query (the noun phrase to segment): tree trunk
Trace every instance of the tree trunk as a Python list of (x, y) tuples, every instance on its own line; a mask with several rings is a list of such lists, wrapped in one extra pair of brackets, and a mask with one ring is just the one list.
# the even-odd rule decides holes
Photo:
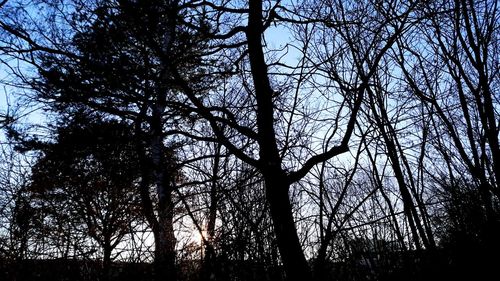
[(155, 233), (155, 258), (154, 262), (155, 278), (156, 281), (173, 281), (177, 280), (176, 267), (175, 238), (172, 223), (172, 212), (167, 209), (160, 211), (159, 220), (159, 229), (157, 233)]
[(217, 215), (218, 203), (217, 199), (218, 187), (217, 189), (219, 175), (218, 174), (221, 155), (222, 144), (216, 144), (215, 150), (215, 155), (212, 168), (212, 174), (210, 192), (210, 204), (209, 208), (208, 221), (206, 227), (206, 232), (207, 236), (205, 240), (205, 254), (201, 270), (201, 280), (206, 281), (212, 280), (216, 279), (215, 275), (216, 259), (215, 251), (213, 243), (215, 235), (215, 227)]
[(112, 248), (110, 239), (106, 239), (104, 242), (103, 249), (103, 262), (101, 276), (101, 281), (106, 281), (110, 279), (111, 259)]
[(384, 141), (384, 142), (394, 175), (397, 181), (403, 203), (403, 209), (408, 221), (415, 245), (418, 251), (422, 248), (420, 238), (426, 248), (433, 248), (433, 244), (428, 240), (412, 198), (410, 190), (407, 184), (398, 153), (397, 137), (391, 124), (385, 108), (384, 103), (378, 92), (373, 91), (369, 87), (368, 91), (370, 99), (370, 104), (374, 118)]
[(273, 169), (270, 169), (271, 173), (265, 173), (264, 176), (267, 199), (269, 203), (271, 216), (273, 223), (278, 246), (280, 252), (286, 275), (286, 280), (311, 280), (311, 274), (310, 269), (302, 249), (295, 224), (292, 212), (292, 208), (288, 193), (289, 187), (285, 173), (278, 166)]
[(257, 120), (260, 163), (258, 167), (264, 178), (266, 194), (279, 250), (286, 274), (286, 280), (310, 280), (312, 276), (298, 237), (292, 212), (292, 208), (288, 194), (290, 183), (285, 172), (281, 166), (281, 159), (278, 148), (274, 126), (274, 110), (272, 98), (273, 94), (268, 75), (268, 71), (263, 51), (262, 38), (264, 29), (263, 22), (262, 0), (249, 0), (249, 14), (247, 34), (249, 58), (254, 86), (257, 106)]
[(162, 114), (165, 108), (162, 104), (164, 99), (164, 95), (160, 95), (159, 100), (153, 108), (153, 112), (151, 124), (152, 133), (151, 148), (151, 155), (153, 167), (153, 180), (155, 185), (158, 198), (158, 226), (155, 232), (155, 279), (158, 281), (176, 281), (176, 271), (175, 260), (176, 260), (175, 245), (176, 241), (173, 226), (173, 207), (172, 196), (175, 172), (170, 167), (169, 162), (166, 158), (167, 151), (165, 149), (163, 134), (163, 129)]
[(154, 262), (155, 280), (160, 281), (175, 281), (177, 277), (176, 270), (176, 258), (175, 245), (176, 241), (173, 226), (173, 205), (171, 195), (171, 191), (166, 189), (172, 189), (162, 184), (160, 187), (157, 186), (159, 194), (158, 195), (159, 199), (158, 210), (158, 227), (154, 229), (155, 247), (155, 258)]

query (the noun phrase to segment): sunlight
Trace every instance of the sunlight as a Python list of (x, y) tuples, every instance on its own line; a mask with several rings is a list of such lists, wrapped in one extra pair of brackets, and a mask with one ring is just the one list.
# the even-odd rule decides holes
[(193, 233), (193, 239), (197, 244), (202, 245), (203, 243), (203, 239), (206, 239), (208, 236), (208, 234), (206, 230), (202, 230), (201, 232), (197, 230), (196, 229)]

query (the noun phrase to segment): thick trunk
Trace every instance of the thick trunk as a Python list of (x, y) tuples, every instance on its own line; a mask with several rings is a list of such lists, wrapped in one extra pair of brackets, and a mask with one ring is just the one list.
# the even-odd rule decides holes
[(159, 228), (157, 234), (155, 234), (155, 258), (154, 262), (155, 278), (156, 281), (172, 281), (177, 279), (176, 268), (175, 238), (172, 223), (172, 219), (171, 211), (167, 209), (160, 211), (159, 220)]
[[(160, 182), (157, 182), (157, 191), (159, 200), (158, 207), (158, 226), (155, 232), (155, 279), (158, 281), (172, 281), (176, 280), (176, 258), (175, 245), (176, 241), (173, 226), (173, 204), (171, 196), (172, 191), (172, 187), (168, 185), (164, 180)], [(165, 177), (165, 173), (161, 173), (161, 178)]]
[(249, 0), (249, 13), (247, 35), (249, 56), (257, 106), (257, 120), (260, 163), (259, 168), (264, 177), (266, 193), (278, 246), (288, 280), (311, 280), (310, 270), (299, 240), (293, 217), (291, 204), (288, 193), (291, 184), (281, 166), (281, 161), (274, 128), (274, 106), (272, 98), (273, 92), (269, 80), (267, 66), (263, 52), (262, 37), (264, 31), (263, 20), (262, 0)]
[(175, 243), (176, 243), (173, 226), (173, 208), (172, 195), (174, 182), (173, 178), (175, 174), (170, 168), (169, 162), (166, 158), (167, 151), (165, 149), (162, 126), (162, 114), (165, 108), (163, 104), (164, 98), (161, 94), (159, 100), (153, 109), (153, 113), (151, 125), (152, 130), (151, 151), (151, 155), (153, 167), (153, 180), (155, 185), (158, 198), (158, 224), (155, 235), (155, 279), (158, 281), (172, 281), (176, 280), (175, 260), (176, 256), (175, 249)]
[(278, 246), (283, 264), (286, 274), (286, 280), (311, 280), (311, 274), (309, 266), (303, 252), (295, 224), (292, 212), (292, 208), (288, 193), (289, 185), (282, 169), (276, 168), (274, 173), (268, 173), (264, 174), (266, 189), (267, 200), (269, 201), (270, 211)]
[(103, 249), (103, 262), (101, 276), (101, 281), (105, 281), (109, 280), (110, 271), (111, 267), (111, 257), (112, 249), (111, 242), (112, 241), (108, 240), (104, 242)]

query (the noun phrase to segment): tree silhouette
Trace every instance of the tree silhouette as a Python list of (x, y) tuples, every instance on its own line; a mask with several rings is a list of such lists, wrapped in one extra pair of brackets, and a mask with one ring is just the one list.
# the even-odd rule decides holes
[[(72, 211), (52, 216), (54, 227), (70, 220), (107, 248), (115, 242), (105, 230), (92, 204), (128, 202), (127, 195), (110, 192), (118, 186), (132, 186), (134, 200), (140, 199), (141, 215), (154, 234), (155, 278), (159, 280), (189, 279), (195, 275), (204, 279), (258, 279), (250, 268), (263, 272), (259, 279), (323, 280), (333, 277), (349, 280), (386, 279), (426, 279), (440, 266), (446, 269), (467, 269), (465, 256), (497, 252), (499, 227), (499, 190), (498, 91), (499, 87), (498, 44), (499, 17), (497, 1), (416, 1), (334, 0), (300, 1), (96, 0), (31, 1), (0, 1), (0, 63), (5, 67), (12, 86), (20, 86), (31, 101), (51, 112), (58, 129), (56, 143), (25, 142), (26, 148), (44, 151), (31, 168), (33, 184), (17, 186), (9, 199), (17, 205), (10, 214), (19, 252), (36, 255), (33, 242), (41, 236), (42, 201), (53, 212), (58, 205)], [(85, 248), (86, 243), (67, 226), (59, 228), (66, 234), (53, 242), (55, 250), (65, 253), (63, 245), (75, 244)], [(9, 129), (10, 136), (20, 141), (24, 135), (13, 130), (20, 121), (7, 114), (0, 115), (0, 127)], [(126, 151), (86, 138), (91, 127), (107, 138), (119, 140)], [(113, 134), (121, 125), (126, 132), (125, 140)], [(204, 234), (199, 242), (192, 242), (190, 232)], [(478, 246), (478, 252), (466, 247), (467, 241)], [(130, 158), (133, 168), (120, 161)], [(492, 260), (483, 259), (493, 269)], [(86, 190), (84, 197), (75, 190)]]
[(107, 280), (112, 258), (112, 252), (122, 240), (130, 231), (129, 226), (132, 221), (137, 219), (140, 209), (139, 195), (137, 181), (139, 177), (138, 168), (139, 164), (133, 141), (133, 135), (129, 125), (115, 121), (102, 121), (97, 118), (77, 117), (64, 126), (57, 129), (54, 143), (37, 144), (42, 147), (43, 156), (39, 158), (34, 166), (30, 185), (28, 189), (34, 204), (31, 208), (42, 208), (48, 217), (62, 218), (59, 224), (68, 224), (77, 231), (83, 227), (83, 233), (96, 241), (103, 251), (103, 280)]
[[(153, 231), (155, 238), (156, 273), (158, 279), (166, 279), (175, 280), (175, 239), (173, 225), (174, 203), (172, 198), (177, 179), (172, 152), (168, 145), (165, 130), (177, 127), (186, 114), (178, 105), (184, 102), (177, 94), (178, 89), (170, 72), (173, 67), (183, 71), (183, 75), (195, 85), (204, 86), (204, 82), (197, 75), (198, 69), (203, 67), (195, 54), (202, 46), (202, 39), (176, 23), (182, 15), (175, 1), (148, 3), (141, 1), (117, 1), (115, 2), (97, 2), (95, 7), (90, 7), (74, 14), (74, 25), (80, 27), (68, 41), (70, 47), (61, 56), (61, 51), (49, 51), (40, 55), (38, 70), (41, 78), (32, 83), (38, 93), (38, 98), (51, 105), (56, 110), (70, 115), (83, 108), (90, 111), (94, 110), (106, 114), (129, 120), (133, 125), (137, 151), (141, 164), (141, 195), (145, 217)], [(150, 190), (152, 184), (156, 190), (154, 196), (159, 199), (155, 208)]]

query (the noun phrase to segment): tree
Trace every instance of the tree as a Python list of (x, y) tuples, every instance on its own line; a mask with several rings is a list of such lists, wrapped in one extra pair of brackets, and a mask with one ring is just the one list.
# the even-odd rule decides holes
[(37, 144), (42, 150), (42, 155), (37, 161), (32, 170), (31, 183), (28, 189), (32, 201), (30, 208), (38, 208), (50, 218), (64, 218), (55, 226), (70, 225), (73, 231), (83, 231), (85, 236), (89, 236), (98, 243), (103, 252), (103, 280), (107, 280), (112, 259), (112, 252), (122, 240), (130, 231), (129, 226), (132, 220), (136, 220), (138, 215), (139, 199), (136, 183), (139, 177), (138, 170), (138, 159), (133, 141), (133, 134), (129, 125), (115, 121), (101, 121), (97, 118), (81, 117), (75, 117), (69, 124), (58, 128), (54, 143)]
[[(418, 11), (426, 17), (416, 28), (419, 36), (412, 38), (405, 38), (398, 42), (398, 49), (395, 58), (403, 73), (402, 81), (410, 94), (422, 104), (433, 125), (434, 146), (447, 163), (447, 169), (453, 186), (462, 180), (462, 171), (467, 170), (477, 186), (486, 209), (491, 238), (498, 234), (498, 210), (494, 207), (500, 195), (498, 186), (499, 168), (498, 114), (496, 109), (498, 102), (495, 96), (495, 90), (498, 84), (498, 28), (500, 20), (496, 1), (456, 1), (450, 2), (425, 3)], [(493, 244), (495, 239), (489, 239)]]
[[(145, 216), (155, 235), (156, 274), (158, 279), (175, 279), (175, 239), (173, 226), (174, 204), (172, 197), (178, 175), (174, 170), (173, 153), (167, 144), (165, 129), (177, 127), (184, 114), (174, 105), (185, 102), (175, 95), (177, 88), (170, 73), (173, 66), (183, 71), (184, 76), (194, 82), (198, 80), (196, 73), (202, 67), (194, 54), (203, 47), (201, 38), (191, 33), (189, 29), (178, 24), (179, 18), (185, 16), (177, 0), (150, 3), (145, 1), (64, 1), (55, 6), (48, 2), (39, 4), (48, 9), (49, 18), (62, 20), (52, 25), (52, 20), (33, 23), (23, 21), (30, 11), (16, 10), (15, 16), (9, 16), (10, 23), (2, 22), (3, 30), (17, 42), (5, 49), (36, 67), (40, 77), (30, 84), (38, 93), (36, 98), (51, 106), (55, 111), (70, 115), (82, 108), (126, 119), (134, 124), (136, 145), (141, 164), (141, 196)], [(155, 209), (150, 191), (151, 184), (155, 186), (158, 203)], [(50, 30), (68, 34), (68, 37), (45, 34)], [(35, 28), (42, 33), (30, 32), (28, 28)], [(48, 28), (38, 28), (45, 23)], [(25, 49), (29, 56), (22, 56)], [(197, 85), (205, 86), (202, 80)]]
[[(372, 123), (376, 124), (379, 134), (383, 141), (385, 148), (386, 154), (390, 162), (392, 170), (397, 181), (403, 204), (406, 217), (412, 233), (413, 239), (417, 249), (422, 249), (421, 243), (426, 249), (434, 249), (436, 245), (434, 240), (429, 222), (428, 213), (425, 205), (418, 191), (418, 186), (420, 178), (416, 176), (410, 165), (408, 158), (396, 129), (393, 124), (397, 124), (403, 126), (404, 122), (398, 122), (399, 115), (402, 115), (402, 104), (392, 118), (388, 112), (387, 106), (389, 97), (388, 89), (381, 84), (390, 78), (382, 78), (378, 77), (373, 87), (368, 90), (369, 95), (368, 102), (369, 110), (367, 110), (373, 119)], [(420, 162), (417, 166), (419, 170), (415, 173), (421, 174), (423, 168), (422, 163), (425, 153), (427, 141), (428, 128), (424, 126), (422, 132), (422, 141), (418, 158)], [(377, 169), (376, 165), (376, 161), (373, 161), (373, 169)], [(423, 188), (422, 181), (419, 188)], [(385, 75), (390, 74), (386, 70)]]
[[(233, 64), (237, 64), (242, 71), (242, 79), (251, 79), (252, 83), (241, 81), (247, 88), (242, 92), (232, 88), (243, 97), (227, 101), (221, 94), (221, 105), (214, 106), (197, 98), (194, 91), (177, 71), (177, 78), (181, 81), (182, 89), (196, 108), (199, 115), (208, 121), (216, 137), (215, 141), (223, 144), (230, 152), (258, 170), (264, 180), (267, 199), (281, 256), (288, 278), (310, 279), (311, 274), (296, 230), (289, 193), (293, 184), (300, 180), (315, 166), (347, 151), (355, 126), (357, 115), (367, 88), (379, 62), (405, 28), (406, 19), (415, 6), (403, 4), (394, 17), (384, 17), (377, 11), (375, 3), (370, 3), (368, 8), (363, 9), (362, 5), (322, 2), (316, 6), (298, 5), (296, 10), (290, 10), (278, 1), (264, 5), (264, 1), (250, 0), (247, 7), (229, 8), (207, 4), (209, 11), (248, 17), (247, 25), (236, 20), (229, 30), (223, 30), (214, 38), (229, 38), (235, 41), (229, 46), (242, 46), (241, 57), (229, 58)], [(275, 23), (289, 25), (291, 30), (305, 30), (302, 45), (295, 46), (302, 57), (296, 66), (289, 66), (280, 62), (268, 62), (266, 58), (280, 55), (278, 51), (273, 51), (264, 45), (265, 32)], [(324, 104), (341, 104), (325, 119), (331, 122), (331, 134), (326, 138), (328, 143), (323, 152), (311, 148), (315, 143), (306, 143), (309, 136), (303, 128), (311, 128), (327, 114), (307, 115), (299, 106), (307, 107), (310, 100), (301, 96), (306, 95), (322, 100)], [(316, 39), (320, 42), (340, 42), (339, 49), (348, 51), (337, 56), (329, 51), (327, 43), (320, 57), (310, 56), (309, 50)], [(321, 96), (304, 90), (309, 83), (318, 91), (325, 91)], [(344, 69), (332, 67), (337, 61), (354, 73), (349, 74)], [(381, 15), (383, 19), (377, 29), (369, 28)], [(351, 31), (351, 22), (359, 22), (356, 32)], [(325, 31), (317, 37), (310, 35), (318, 31)], [(316, 85), (314, 78), (325, 83), (321, 86)], [(330, 7), (338, 7), (339, 11), (336, 15)], [(278, 79), (287, 76), (293, 78), (282, 81)], [(248, 118), (255, 120), (255, 125), (247, 122)], [(310, 14), (301, 11), (309, 9), (314, 12)], [(246, 38), (237, 37), (242, 32)], [(342, 101), (337, 103), (333, 95)], [(364, 35), (367, 41), (359, 40)], [(343, 124), (343, 133), (338, 134)], [(329, 38), (332, 33), (339, 36)], [(388, 22), (393, 25), (387, 29)]]

